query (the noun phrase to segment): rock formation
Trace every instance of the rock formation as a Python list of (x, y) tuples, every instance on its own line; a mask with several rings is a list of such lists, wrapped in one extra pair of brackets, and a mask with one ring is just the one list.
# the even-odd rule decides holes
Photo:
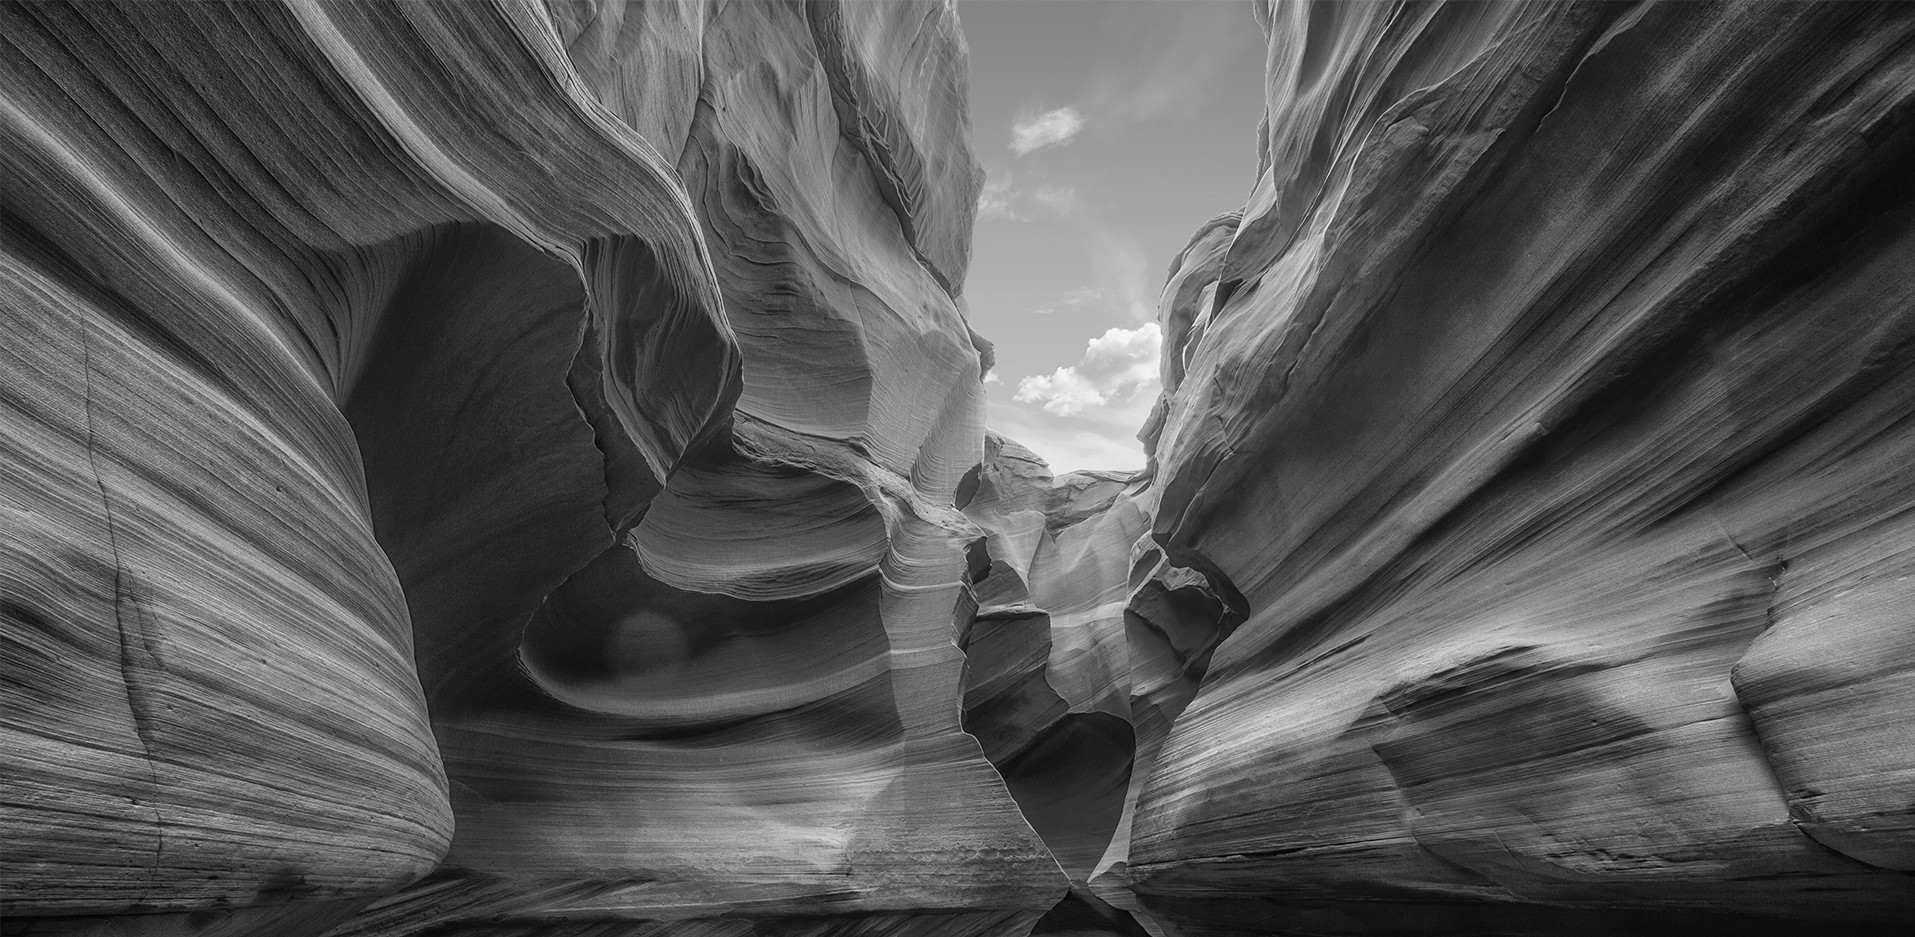
[[(4, 372), (6, 683), (5, 914), (46, 927), (141, 911), (143, 926), (320, 931), (382, 894), (340, 934), (583, 932), (619, 922), (745, 920), (688, 932), (730, 933), (766, 917), (815, 917), (817, 926), (975, 933), (1028, 930), (1069, 884), (961, 723), (959, 621), (972, 525), (954, 508), (956, 486), (981, 458), (983, 345), (957, 313), (980, 172), (968, 149), (963, 41), (945, 4), (9, 4), (4, 9), (8, 327)], [(345, 910), (287, 922), (255, 908), (297, 898)]]
[(287, 3), (0, 3), (0, 317), (0, 911), (7, 934), (471, 935), (1896, 933), (1915, 917), (1915, 431), (1915, 7), (1891, 4), (1259, 3), (1269, 54), (1260, 172), (1247, 204), (1201, 227), (1172, 266), (1162, 296), (1164, 395), (1145, 430), (1148, 470), (1061, 475), (982, 424), (989, 349), (958, 312), (981, 173), (970, 151), (959, 14), (944, 2)]
[(1261, 11), (1270, 44), (1262, 177), (1223, 248), (1225, 222), (1197, 235), (1166, 291), (1165, 405), (1153, 430), (1158, 499), (1151, 534), (1172, 562), (1213, 571), (1243, 600), (1247, 619), (1216, 652), (1199, 695), (1175, 724), (1138, 800), (1126, 874), (1145, 905), (1186, 933), (1828, 932), (1914, 918), (1915, 634), (1909, 626), (1911, 406), (1915, 406), (1915, 207), (1907, 167), (1915, 162), (1915, 10), (1899, 4), (1287, 5)]

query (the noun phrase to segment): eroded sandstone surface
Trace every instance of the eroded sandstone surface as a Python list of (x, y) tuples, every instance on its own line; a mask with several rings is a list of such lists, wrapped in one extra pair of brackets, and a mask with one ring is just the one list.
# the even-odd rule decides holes
[(7, 498), (7, 919), (220, 909), (304, 899), (380, 898), (339, 932), (397, 935), (799, 914), (878, 922), (921, 915), (956, 933), (1028, 929), (1069, 884), (960, 720), (963, 657), (954, 640), (973, 528), (954, 507), (956, 485), (981, 458), (983, 345), (957, 313), (980, 172), (968, 149), (963, 42), (945, 4), (154, 4), (6, 5), (7, 203)]
[(1915, 843), (1915, 684), (1908, 574), (1915, 387), (1915, 207), (1907, 169), (1915, 155), (1915, 10), (1901, 4), (1316, 5), (1263, 10), (1270, 46), (1264, 171), (1225, 248), (1201, 233), (1172, 277), (1179, 298), (1198, 280), (1214, 296), (1187, 314), (1167, 292), (1166, 401), (1153, 433), (1159, 494), (1152, 536), (1173, 561), (1217, 571), (1243, 599), (1247, 619), (1215, 653), (1201, 691), (1173, 727), (1138, 802), (1126, 872), (1144, 903), (1191, 934), (1250, 931), (1793, 932), (1915, 917), (1909, 847)]
[(1896, 933), (1915, 917), (1915, 210), (1915, 7), (1893, 4), (1255, 4), (1270, 51), (1258, 179), (1174, 260), (1161, 297), (1164, 396), (1145, 431), (1147, 470), (1062, 474), (983, 425), (989, 348), (958, 312), (981, 173), (970, 151), (960, 11), (943, 2), (1, 4), (0, 636), (0, 912), (10, 933), (364, 935)]

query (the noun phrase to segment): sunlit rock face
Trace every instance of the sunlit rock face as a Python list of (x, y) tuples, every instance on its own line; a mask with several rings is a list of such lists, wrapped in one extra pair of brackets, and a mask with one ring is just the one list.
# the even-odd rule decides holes
[(1157, 496), (1152, 535), (1171, 563), (1213, 571), (1242, 599), (1248, 619), (1224, 642), (1141, 786), (1125, 874), (1155, 918), (1186, 933), (1802, 933), (1915, 919), (1915, 629), (1910, 628), (1915, 385), (1914, 8), (1896, 4), (1424, 5), (1324, 3), (1261, 8), (1270, 48), (1262, 177), (1242, 214), (1200, 231), (1166, 291), (1166, 402), (1153, 426)]
[(1060, 900), (1069, 882), (961, 720), (971, 523), (954, 507), (958, 485), (982, 459), (982, 344), (957, 312), (980, 173), (968, 147), (963, 42), (946, 4), (326, 4), (0, 6), (6, 229), (0, 570), (7, 642), (1, 884), (9, 926), (293, 934), (700, 933), (1024, 933)]

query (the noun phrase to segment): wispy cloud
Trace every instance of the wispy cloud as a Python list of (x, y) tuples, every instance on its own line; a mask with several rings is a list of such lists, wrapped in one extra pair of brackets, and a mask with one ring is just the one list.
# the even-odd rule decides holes
[(1045, 184), (1041, 184), (1032, 191), (1031, 198), (1035, 203), (1056, 216), (1062, 217), (1077, 213), (1082, 207), (1075, 188)]
[(1085, 120), (1081, 112), (1074, 107), (1068, 106), (1026, 116), (1016, 121), (1013, 126), (1010, 147), (1015, 153), (1021, 156), (1042, 148), (1067, 144), (1084, 128)]
[(1025, 403), (1041, 403), (1044, 411), (1060, 416), (1072, 416), (1092, 407), (1135, 403), (1139, 398), (1152, 399), (1159, 388), (1158, 375), (1161, 335), (1158, 325), (1152, 321), (1134, 329), (1111, 328), (1099, 337), (1090, 340), (1077, 365), (1056, 368), (1050, 375), (1036, 375), (1023, 378), (1013, 399)]
[(1080, 244), (1091, 264), (1095, 287), (1085, 287), (1065, 295), (1063, 304), (1048, 303), (1036, 311), (1040, 314), (1055, 312), (1067, 305), (1081, 305), (1089, 300), (1093, 291), (1106, 300), (1129, 322), (1143, 322), (1156, 318), (1156, 297), (1148, 286), (1151, 269), (1142, 243), (1136, 236), (1101, 221), (1072, 187), (1043, 183), (1019, 186), (1011, 173), (992, 174), (980, 194), (978, 218), (1028, 222), (1044, 219), (1068, 221), (1076, 230)]
[(1019, 186), (1013, 174), (993, 172), (979, 195), (978, 218), (1025, 222), (1046, 218), (1063, 218), (1077, 214), (1083, 208), (1075, 188), (1045, 183)]
[(1060, 311), (1080, 308), (1102, 300), (1106, 294), (1102, 288), (1094, 287), (1081, 287), (1056, 294), (1048, 301), (1031, 311), (1036, 315), (1048, 315)]
[(1016, 201), (1019, 193), (1013, 188), (1012, 179), (1008, 176), (993, 175), (986, 182), (979, 196), (978, 213), (979, 218), (992, 218), (1008, 220), (1024, 220), (1017, 208)]
[(1156, 298), (1148, 286), (1150, 270), (1142, 242), (1127, 231), (1112, 227), (1088, 216), (1075, 217), (1083, 248), (1091, 261), (1093, 279), (1123, 318), (1133, 322), (1148, 322), (1156, 319)]

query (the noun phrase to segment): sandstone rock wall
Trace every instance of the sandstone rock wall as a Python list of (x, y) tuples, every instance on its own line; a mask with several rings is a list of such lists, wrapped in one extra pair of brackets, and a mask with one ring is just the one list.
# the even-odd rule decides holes
[(1909, 848), (1915, 841), (1915, 673), (1907, 595), (1910, 411), (1915, 401), (1915, 202), (1907, 169), (1915, 155), (1915, 10), (1897, 4), (1279, 4), (1260, 10), (1270, 48), (1263, 175), (1222, 251), (1217, 226), (1194, 242), (1166, 291), (1166, 398), (1153, 438), (1159, 497), (1152, 533), (1171, 561), (1215, 571), (1243, 598), (1248, 618), (1217, 650), (1200, 693), (1172, 729), (1136, 808), (1127, 873), (1145, 904), (1184, 933), (1315, 932), (1795, 932), (1915, 918)]
[[(6, 683), (5, 911), (10, 926), (319, 932), (375, 897), (339, 934), (585, 932), (622, 927), (742, 934), (798, 914), (826, 932), (1009, 933), (1028, 929), (1068, 883), (959, 719), (966, 546), (978, 532), (953, 506), (957, 484), (981, 460), (983, 344), (957, 313), (980, 172), (968, 148), (963, 42), (948, 4), (296, 4), (6, 5), (4, 26), (7, 325), (4, 400)], [(269, 907), (293, 899), (342, 911), (292, 918)]]

